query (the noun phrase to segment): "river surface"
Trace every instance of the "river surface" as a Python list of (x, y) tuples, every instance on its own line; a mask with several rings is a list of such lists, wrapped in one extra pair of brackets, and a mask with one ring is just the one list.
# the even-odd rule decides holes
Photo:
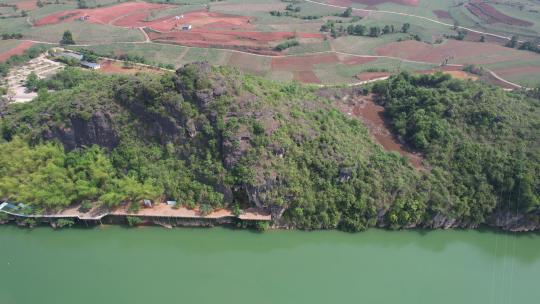
[(124, 228), (116, 226), (104, 226), (93, 229), (68, 229), (56, 231), (46, 227), (30, 230), (9, 226), (0, 226), (0, 304), (125, 303), (234, 303), (311, 304), (318, 303), (467, 304), (540, 303), (540, 234), (504, 234), (476, 231), (437, 231), (429, 232), (372, 230), (363, 233), (351, 234), (334, 231), (319, 232), (275, 231), (260, 233), (219, 228), (203, 229)]

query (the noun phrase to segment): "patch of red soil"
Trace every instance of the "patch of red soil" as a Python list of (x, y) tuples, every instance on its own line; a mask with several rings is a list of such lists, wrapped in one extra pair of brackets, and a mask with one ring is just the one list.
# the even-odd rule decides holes
[(344, 6), (349, 6), (354, 3), (367, 5), (370, 6), (375, 6), (379, 4), (382, 4), (390, 2), (392, 3), (409, 6), (416, 6), (418, 5), (420, 0), (329, 0), (331, 1), (326, 1), (327, 3), (335, 5)]
[(374, 137), (377, 142), (382, 145), (385, 150), (390, 151), (394, 151), (409, 159), (412, 165), (417, 169), (424, 170), (425, 168), (422, 163), (422, 157), (420, 154), (412, 152), (399, 141), (392, 133), (387, 126), (384, 115), (384, 107), (381, 106), (374, 103), (371, 96), (355, 98), (346, 105), (338, 105), (341, 111), (345, 113), (353, 116), (361, 120), (368, 129), (370, 134)]
[(16, 5), (17, 6), (19, 10), (24, 10), (29, 11), (33, 10), (37, 8), (37, 1), (35, 0), (19, 0)]
[(351, 56), (347, 56), (341, 59), (341, 63), (342, 63), (346, 65), (355, 65), (368, 63), (376, 60), (376, 58), (374, 57), (363, 57)]
[(152, 10), (155, 10), (170, 7), (170, 5), (156, 4), (141, 2), (126, 2), (114, 6), (89, 9), (83, 9), (69, 10), (56, 13), (37, 20), (34, 24), (34, 26), (40, 26), (72, 21), (81, 18), (85, 18), (87, 22), (93, 23), (108, 24), (113, 22), (118, 19), (126, 18), (132, 15), (136, 15), (138, 20), (142, 16), (143, 19), (150, 14)]
[(338, 58), (335, 54), (323, 54), (321, 55), (300, 56), (280, 57), (272, 58), (272, 62), (271, 64), (272, 70), (291, 71), (305, 71), (309, 70), (316, 64), (328, 64), (340, 62)]
[(534, 23), (527, 21), (523, 20), (509, 16), (502, 13), (489, 4), (484, 2), (481, 0), (473, 0), (468, 3), (464, 5), (471, 13), (484, 21), (489, 24), (492, 23), (501, 23), (518, 26), (532, 26)]
[(320, 79), (318, 78), (312, 70), (307, 70), (309, 71), (294, 71), (293, 74), (293, 79), (300, 82), (305, 83), (321, 83)]
[(522, 67), (514, 67), (510, 68), (498, 69), (494, 70), (495, 73), (501, 77), (504, 78), (511, 76), (523, 74), (529, 74), (540, 75), (540, 66), (524, 66)]
[(0, 53), (0, 62), (3, 62), (9, 59), (11, 56), (16, 55), (20, 55), (24, 53), (24, 51), (31, 47), (33, 44), (32, 42), (24, 41), (23, 41), (15, 47), (3, 53)]
[(482, 36), (484, 36), (484, 42), (489, 43), (493, 43), (505, 46), (508, 43), (508, 39), (506, 39), (499, 37), (488, 35), (483, 35), (479, 33), (473, 32), (468, 32), (465, 38), (466, 41), (479, 42), (480, 42)]
[(217, 30), (193, 29), (186, 31), (175, 31), (163, 33), (149, 31), (148, 35), (152, 41), (156, 41), (181, 44), (184, 45), (202, 47), (217, 47), (241, 49), (246, 49), (250, 51), (254, 51), (261, 52), (265, 51), (270, 54), (278, 54), (275, 52), (271, 51), (271, 43), (290, 39), (295, 37), (302, 38), (318, 38), (322, 40), (323, 36), (317, 33), (272, 32), (235, 31), (231, 30)]
[(425, 43), (412, 40), (399, 42), (392, 42), (377, 48), (376, 51), (378, 55), (398, 57), (413, 60), (435, 63), (442, 63), (446, 58), (450, 58), (454, 62), (464, 62), (478, 64), (486, 64), (519, 59), (531, 59), (538, 58), (537, 54), (530, 52), (524, 52), (517, 54), (513, 51), (503, 46), (489, 43), (483, 43), (453, 40), (449, 40), (442, 44), (432, 45)]
[(358, 74), (355, 77), (361, 81), (367, 81), (376, 79), (384, 77), (391, 75), (391, 73), (387, 72), (366, 72)]
[(448, 11), (440, 10), (433, 10), (433, 13), (438, 17), (436, 18), (443, 19), (453, 19)]
[(168, 32), (177, 30), (181, 30), (182, 25), (186, 24), (190, 24), (193, 29), (210, 29), (233, 30), (249, 30), (254, 28), (249, 17), (224, 14), (205, 11), (194, 11), (182, 15), (183, 17), (177, 20), (175, 16), (170, 16), (157, 19), (150, 21), (146, 21), (148, 14), (145, 12), (140, 12), (124, 16), (117, 19), (111, 23), (117, 26), (130, 27), (148, 27), (156, 31), (163, 32)]

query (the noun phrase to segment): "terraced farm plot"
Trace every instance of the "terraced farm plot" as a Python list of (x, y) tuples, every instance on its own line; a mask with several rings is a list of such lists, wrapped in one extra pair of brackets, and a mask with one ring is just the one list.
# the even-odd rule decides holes
[(62, 33), (67, 30), (71, 31), (74, 39), (77, 44), (105, 44), (113, 42), (143, 42), (145, 39), (144, 35), (137, 29), (130, 29), (117, 27), (108, 25), (94, 24), (78, 21), (74, 21), (67, 23), (62, 23), (51, 25), (38, 27), (34, 27), (22, 33), (25, 38), (35, 40), (54, 43), (58, 43), (62, 36)]
[[(118, 56), (124, 54), (137, 55), (146, 58), (147, 61), (158, 64), (171, 64), (176, 67), (180, 67), (184, 62), (182, 58), (189, 48), (176, 45), (162, 44), (145, 43), (143, 44), (107, 44), (84, 47), (84, 49), (91, 50), (100, 54), (107, 54), (110, 56)], [(81, 48), (73, 48), (77, 50)], [(202, 52), (202, 49), (198, 50)]]
[(32, 42), (11, 40), (7, 40), (5, 41), (0, 41), (0, 62), (3, 62), (10, 58), (11, 56), (15, 55), (19, 55), (23, 54), (25, 50), (29, 49), (32, 45), (34, 45)]
[(529, 61), (535, 61), (540, 60), (540, 55), (532, 52), (521, 51), (494, 44), (452, 40), (448, 40), (441, 44), (433, 45), (428, 44), (410, 40), (412, 41), (395, 42), (382, 46), (376, 49), (378, 55), (398, 57), (413, 60), (423, 61), (435, 63), (441, 63), (448, 58), (450, 63), (471, 64), (487, 64), (499, 62), (520, 60)]
[(231, 53), (230, 57), (227, 63), (228, 65), (233, 66), (243, 71), (257, 75), (264, 76), (270, 72), (272, 59), (268, 57), (259, 56), (250, 54), (240, 53)]

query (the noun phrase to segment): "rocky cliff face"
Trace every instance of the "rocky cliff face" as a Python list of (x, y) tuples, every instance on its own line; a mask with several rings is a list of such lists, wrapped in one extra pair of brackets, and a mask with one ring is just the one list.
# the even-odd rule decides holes
[(54, 125), (50, 131), (45, 133), (44, 136), (47, 139), (58, 138), (68, 151), (77, 148), (85, 146), (90, 146), (95, 144), (106, 148), (110, 150), (114, 148), (118, 145), (119, 141), (118, 135), (114, 125), (111, 113), (107, 113), (100, 111), (95, 111), (88, 120), (78, 116), (70, 118), (70, 126), (60, 127)]

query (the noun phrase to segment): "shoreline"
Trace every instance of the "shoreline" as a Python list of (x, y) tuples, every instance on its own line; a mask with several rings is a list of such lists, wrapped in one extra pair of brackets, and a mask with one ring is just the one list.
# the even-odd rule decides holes
[(113, 210), (96, 207), (81, 212), (79, 204), (55, 213), (35, 214), (26, 214), (22, 212), (26, 208), (5, 202), (0, 204), (0, 215), (4, 215), (4, 219), (0, 218), (0, 224), (14, 222), (19, 226), (33, 227), (39, 224), (48, 224), (55, 228), (59, 228), (76, 224), (92, 225), (111, 224), (127, 224), (131, 226), (146, 225), (150, 224), (170, 228), (178, 226), (187, 226), (191, 227), (198, 226), (205, 227), (234, 224), (244, 226), (268, 227), (272, 219), (271, 214), (265, 210), (254, 208), (249, 208), (236, 213), (229, 209), (217, 209), (207, 213), (202, 213), (198, 208), (190, 209), (183, 207), (174, 207), (161, 202), (148, 208), (142, 208), (136, 211), (129, 211), (127, 204)]

